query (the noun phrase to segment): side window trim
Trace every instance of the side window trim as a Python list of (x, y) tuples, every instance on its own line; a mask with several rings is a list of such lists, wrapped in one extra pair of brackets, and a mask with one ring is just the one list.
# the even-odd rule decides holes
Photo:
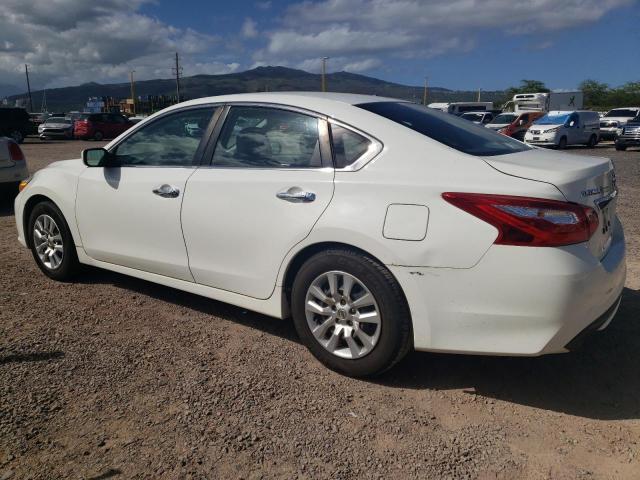
[[(185, 166), (180, 168), (198, 168), (203, 160), (204, 147), (209, 144), (207, 139), (216, 125), (217, 121), (220, 117), (219, 113), (222, 113), (223, 108), (223, 104), (219, 103), (207, 103), (171, 110), (155, 117), (152, 122), (156, 121), (171, 115), (183, 113), (188, 111), (209, 108), (214, 108), (214, 112), (204, 133), (197, 149), (191, 166)], [(141, 122), (127, 130), (125, 136), (120, 139), (117, 143), (110, 145), (107, 150), (111, 153), (115, 152), (119, 146), (137, 132), (145, 127), (149, 122)], [(130, 165), (123, 168), (175, 168), (175, 167), (156, 165), (158, 166), (134, 166)]]
[(328, 124), (326, 116), (320, 114), (315, 112), (292, 106), (271, 103), (251, 102), (234, 102), (225, 104), (218, 117), (210, 138), (207, 142), (204, 151), (201, 164), (201, 167), (221, 169), (229, 168), (224, 166), (217, 166), (213, 164), (213, 158), (215, 149), (225, 123), (232, 107), (245, 107), (268, 108), (303, 114), (309, 116), (314, 117), (318, 119), (318, 128), (321, 160), (322, 166), (318, 168), (287, 168), (261, 167), (245, 168), (243, 169), (276, 170), (303, 170), (307, 171), (312, 170), (323, 170), (329, 168), (333, 169), (334, 165)]
[[(345, 167), (334, 169), (337, 171), (357, 171), (361, 169), (379, 155), (379, 153), (383, 150), (384, 146), (382, 142), (369, 134), (333, 118), (328, 121), (329, 125), (336, 125), (359, 135), (367, 139), (370, 143), (369, 149), (353, 162)], [(331, 142), (332, 156), (335, 166), (335, 153), (333, 145), (333, 136), (330, 135)]]

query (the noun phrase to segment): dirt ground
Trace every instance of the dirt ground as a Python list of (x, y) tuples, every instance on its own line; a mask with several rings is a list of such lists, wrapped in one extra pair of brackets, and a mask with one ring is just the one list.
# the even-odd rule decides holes
[[(581, 352), (538, 358), (498, 358), (412, 353), (398, 366), (377, 380), (352, 380), (321, 367), (297, 340), (292, 324), (118, 274), (89, 269), (73, 284), (56, 283), (41, 275), (29, 253), (17, 243), (11, 200), (0, 203), (0, 479), (109, 478), (280, 478), (631, 479), (640, 477), (640, 151), (618, 152), (602, 144), (594, 150), (573, 149), (569, 152), (610, 156), (616, 164), (620, 191), (618, 209), (627, 233), (629, 275), (620, 312), (609, 329), (589, 340)], [(81, 148), (99, 145), (94, 142), (52, 142), (45, 144), (31, 139), (23, 147), (33, 171), (56, 159), (77, 157)]]

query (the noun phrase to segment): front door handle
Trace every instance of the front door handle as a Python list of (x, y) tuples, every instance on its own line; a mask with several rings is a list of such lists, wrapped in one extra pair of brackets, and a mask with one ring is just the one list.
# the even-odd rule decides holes
[(317, 198), (315, 193), (302, 190), (300, 187), (292, 187), (286, 190), (276, 193), (276, 197), (283, 200), (294, 203), (307, 203), (312, 202)]
[(159, 187), (154, 189), (153, 188), (153, 193), (164, 198), (174, 198), (178, 197), (180, 193), (180, 189), (168, 184), (164, 184)]

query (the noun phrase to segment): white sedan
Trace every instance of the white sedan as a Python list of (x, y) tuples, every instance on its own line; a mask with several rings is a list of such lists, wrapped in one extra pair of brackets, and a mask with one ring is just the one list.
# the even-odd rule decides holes
[(28, 177), (29, 173), (27, 167), (25, 157), (19, 145), (13, 139), (5, 137), (0, 137), (0, 185), (8, 185), (17, 191), (19, 183)]
[(465, 120), (403, 101), (370, 96), (312, 93), (256, 93), (207, 98), (181, 103), (145, 119), (103, 148), (84, 150), (82, 159), (57, 162), (37, 172), (16, 199), (15, 210), (20, 243), (30, 248), (40, 269), (52, 279), (66, 280), (76, 272), (80, 263), (101, 267), (251, 309), (280, 319), (292, 315), (297, 333), (312, 353), (328, 367), (353, 376), (377, 374), (391, 367), (410, 350), (534, 356), (571, 350), (587, 332), (604, 329), (616, 313), (626, 277), (624, 232), (616, 213), (616, 183), (612, 164), (608, 159), (564, 154), (536, 149)]

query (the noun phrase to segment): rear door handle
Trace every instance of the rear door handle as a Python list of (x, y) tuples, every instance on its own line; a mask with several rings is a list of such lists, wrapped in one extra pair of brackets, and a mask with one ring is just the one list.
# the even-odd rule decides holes
[(164, 184), (159, 187), (152, 190), (154, 194), (155, 194), (164, 198), (175, 198), (179, 196), (180, 190), (174, 186), (168, 184)]
[(292, 187), (286, 190), (276, 193), (276, 197), (282, 200), (294, 203), (307, 203), (312, 202), (317, 198), (315, 193), (302, 190), (300, 187)]

